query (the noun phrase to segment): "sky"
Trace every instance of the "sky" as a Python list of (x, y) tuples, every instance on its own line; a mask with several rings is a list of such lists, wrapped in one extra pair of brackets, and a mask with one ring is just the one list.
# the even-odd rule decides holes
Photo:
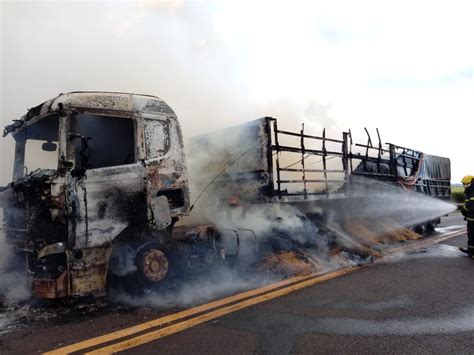
[[(159, 96), (167, 102), (179, 116), (185, 138), (264, 116), (277, 117), (285, 128), (297, 130), (304, 121), (307, 130), (319, 134), (324, 126), (334, 135), (349, 129), (361, 140), (365, 139), (364, 126), (374, 135), (378, 127), (383, 141), (411, 147), (432, 154), (449, 157), (452, 164), (452, 182), (457, 183), (466, 174), (474, 175), (472, 136), (474, 132), (474, 90), (473, 83), (474, 3), (469, 1), (214, 1), (52, 2), (48, 1), (14, 2), (0, 0), (1, 38), (0, 125), (5, 125), (24, 114), (26, 110), (62, 92), (87, 90), (134, 92)], [(13, 144), (11, 137), (6, 137), (0, 143), (0, 186), (11, 179)]]

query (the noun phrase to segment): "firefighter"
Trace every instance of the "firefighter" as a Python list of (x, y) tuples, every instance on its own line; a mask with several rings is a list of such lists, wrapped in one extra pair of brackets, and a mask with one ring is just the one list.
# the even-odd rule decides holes
[(465, 189), (465, 202), (461, 212), (467, 222), (467, 226), (468, 242), (467, 249), (461, 248), (461, 250), (469, 255), (474, 259), (474, 176), (468, 176), (463, 177), (462, 182)]

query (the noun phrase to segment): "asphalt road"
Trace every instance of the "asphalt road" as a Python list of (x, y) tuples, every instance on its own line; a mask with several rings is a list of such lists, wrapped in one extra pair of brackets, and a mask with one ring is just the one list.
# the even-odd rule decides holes
[[(161, 352), (169, 354), (191, 353), (195, 354), (214, 353), (238, 354), (249, 353), (276, 354), (303, 353), (377, 353), (424, 353), (428, 354), (439, 353), (474, 353), (474, 261), (457, 252), (457, 246), (465, 246), (466, 237), (462, 236), (439, 245), (355, 272), (274, 300), (228, 315), (208, 324), (201, 325), (130, 350), (124, 353), (139, 353), (143, 354)], [(444, 224), (449, 225), (463, 223), (459, 217), (451, 217)]]
[[(212, 353), (238, 354), (257, 353), (265, 354), (313, 353), (474, 353), (474, 261), (460, 253), (456, 247), (466, 245), (466, 236), (461, 236), (416, 252), (399, 256), (392, 259), (275, 299), (258, 304), (128, 350), (123, 353), (207, 354)], [(65, 319), (48, 321), (4, 335), (0, 341), (0, 353), (35, 353), (52, 349), (137, 324), (173, 311), (139, 307), (123, 309), (105, 309), (95, 313), (79, 314)], [(444, 219), (443, 228), (464, 223), (458, 214)]]

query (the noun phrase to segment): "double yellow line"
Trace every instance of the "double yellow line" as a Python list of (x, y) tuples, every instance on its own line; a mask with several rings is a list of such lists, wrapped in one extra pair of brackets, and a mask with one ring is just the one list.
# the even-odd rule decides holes
[[(301, 289), (352, 272), (360, 267), (352, 267), (321, 275), (312, 274), (307, 276), (292, 277), (283, 281), (231, 296), (196, 307), (111, 333), (67, 346), (45, 353), (49, 355), (65, 354), (77, 352), (82, 352), (87, 349), (96, 349), (85, 352), (89, 354), (110, 354), (141, 345), (205, 322), (256, 304), (288, 294)], [(132, 338), (108, 345), (106, 344), (128, 337)], [(105, 346), (98, 348), (99, 344)]]
[[(45, 353), (51, 355), (79, 352), (89, 354), (110, 354), (130, 349), (178, 332), (225, 315), (302, 289), (352, 272), (366, 266), (364, 265), (347, 268), (324, 274), (313, 274), (306, 276), (300, 276), (291, 278), (269, 285), (211, 302), (206, 304), (153, 320), (101, 336), (80, 342)], [(422, 241), (408, 248), (396, 248), (397, 252), (422, 247), (464, 234), (465, 230)], [(390, 254), (396, 252), (391, 250)]]

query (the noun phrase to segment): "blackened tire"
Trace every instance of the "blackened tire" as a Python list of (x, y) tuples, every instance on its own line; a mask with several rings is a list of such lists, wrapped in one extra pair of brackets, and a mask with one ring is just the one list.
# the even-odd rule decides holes
[(158, 242), (149, 242), (139, 247), (138, 251), (135, 258), (135, 263), (137, 268), (136, 272), (136, 276), (139, 283), (146, 287), (152, 287), (167, 283), (171, 277), (171, 274), (174, 272), (173, 267), (173, 257), (170, 251)]

